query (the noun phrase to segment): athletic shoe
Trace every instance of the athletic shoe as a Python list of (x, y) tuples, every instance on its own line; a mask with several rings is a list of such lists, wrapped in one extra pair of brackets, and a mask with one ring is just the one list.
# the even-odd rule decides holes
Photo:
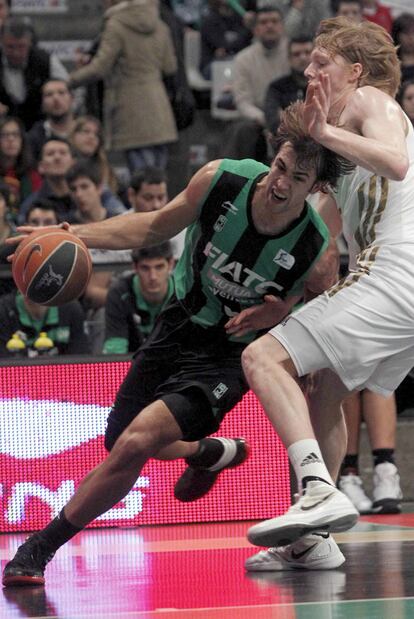
[(372, 502), (365, 493), (363, 487), (361, 478), (355, 474), (349, 474), (340, 476), (338, 484), (339, 489), (349, 498), (360, 514), (370, 513), (372, 508)]
[(231, 439), (214, 437), (224, 445), (224, 452), (218, 461), (213, 465), (207, 468), (188, 466), (176, 483), (174, 490), (174, 494), (175, 498), (183, 502), (190, 502), (199, 499), (209, 492), (216, 481), (219, 475), (223, 470), (236, 467), (243, 463), (248, 456), (249, 450), (248, 443), (242, 438)]
[(356, 523), (359, 513), (348, 498), (335, 487), (327, 483), (319, 481), (310, 481), (307, 485), (305, 491), (297, 502), (282, 516), (264, 521), (250, 528), (247, 535), (250, 542), (259, 546), (276, 547), (289, 545), (308, 533), (320, 531), (337, 532), (349, 529)]
[(400, 478), (396, 465), (390, 462), (384, 462), (377, 465), (374, 470), (373, 483), (374, 487), (373, 492), (374, 501), (372, 511), (377, 514), (395, 514), (401, 512), (401, 501), (403, 497), (400, 485)]
[(245, 563), (245, 569), (248, 571), (282, 571), (299, 569), (310, 570), (327, 570), (337, 568), (344, 563), (345, 558), (335, 541), (328, 533), (312, 533), (301, 538), (294, 543), (284, 547), (271, 548), (261, 551), (247, 559)]
[(7, 586), (24, 585), (43, 585), (45, 582), (44, 575), (45, 567), (55, 554), (45, 540), (37, 532), (26, 540), (18, 549), (13, 559), (6, 564), (3, 574), (3, 585)]

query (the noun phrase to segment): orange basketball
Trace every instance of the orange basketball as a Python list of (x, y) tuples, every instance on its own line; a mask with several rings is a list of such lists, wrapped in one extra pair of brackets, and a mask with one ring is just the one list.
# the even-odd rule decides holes
[(79, 297), (85, 289), (91, 275), (92, 265), (89, 252), (85, 244), (73, 234), (61, 229), (43, 229), (32, 233), (20, 243), (16, 250), (12, 264), (12, 272), (14, 280), (20, 292), (32, 301), (43, 305), (56, 306), (61, 305)]

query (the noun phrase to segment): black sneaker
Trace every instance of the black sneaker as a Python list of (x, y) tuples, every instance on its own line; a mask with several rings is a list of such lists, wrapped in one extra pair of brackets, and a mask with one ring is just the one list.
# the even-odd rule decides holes
[(45, 540), (37, 532), (28, 538), (18, 549), (13, 559), (5, 565), (3, 576), (3, 586), (29, 585), (43, 585), (45, 582), (44, 575), (45, 567), (55, 554)]
[[(245, 439), (240, 438), (234, 439), (218, 439), (225, 442), (225, 450), (223, 455), (216, 464), (211, 467), (207, 468), (188, 466), (176, 483), (174, 489), (174, 495), (177, 500), (184, 502), (190, 502), (199, 499), (209, 492), (220, 474), (223, 470), (236, 467), (243, 463), (247, 459), (249, 452), (249, 446)], [(230, 455), (232, 450), (235, 455)]]

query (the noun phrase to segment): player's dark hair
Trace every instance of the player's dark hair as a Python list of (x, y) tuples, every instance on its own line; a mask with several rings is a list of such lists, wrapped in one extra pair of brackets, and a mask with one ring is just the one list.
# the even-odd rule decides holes
[(271, 144), (274, 149), (276, 155), (285, 143), (290, 143), (294, 150), (297, 158), (296, 163), (299, 169), (308, 170), (310, 167), (315, 166), (316, 174), (316, 180), (324, 185), (327, 190), (329, 186), (335, 188), (337, 184), (339, 177), (345, 174), (349, 174), (355, 167), (355, 165), (336, 153), (323, 146), (311, 138), (305, 126), (304, 119), (304, 102), (298, 101), (289, 106), (282, 112), (280, 124), (276, 135), (271, 140)]
[(150, 259), (163, 258), (167, 260), (172, 259), (173, 255), (172, 246), (169, 240), (158, 245), (153, 246), (144, 248), (134, 249), (131, 253), (132, 261), (136, 264), (144, 259)]
[(165, 172), (161, 169), (154, 167), (149, 167), (140, 169), (133, 173), (128, 187), (132, 188), (136, 193), (140, 190), (143, 183), (152, 184), (156, 184), (167, 183), (167, 177)]

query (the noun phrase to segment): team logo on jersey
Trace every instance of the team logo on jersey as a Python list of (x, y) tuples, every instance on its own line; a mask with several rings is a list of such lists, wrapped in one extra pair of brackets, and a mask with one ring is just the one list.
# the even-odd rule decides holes
[(214, 228), (215, 232), (219, 232), (222, 231), (227, 221), (227, 217), (224, 215), (220, 215), (216, 221), (214, 225)]
[(228, 389), (228, 386), (221, 382), (214, 388), (213, 393), (217, 400), (221, 398)]
[(226, 201), (221, 204), (221, 207), (235, 215), (238, 211), (238, 208), (229, 201)]
[(289, 270), (294, 266), (295, 262), (295, 257), (290, 254), (281, 248), (273, 259), (274, 262), (283, 268), (287, 270)]

